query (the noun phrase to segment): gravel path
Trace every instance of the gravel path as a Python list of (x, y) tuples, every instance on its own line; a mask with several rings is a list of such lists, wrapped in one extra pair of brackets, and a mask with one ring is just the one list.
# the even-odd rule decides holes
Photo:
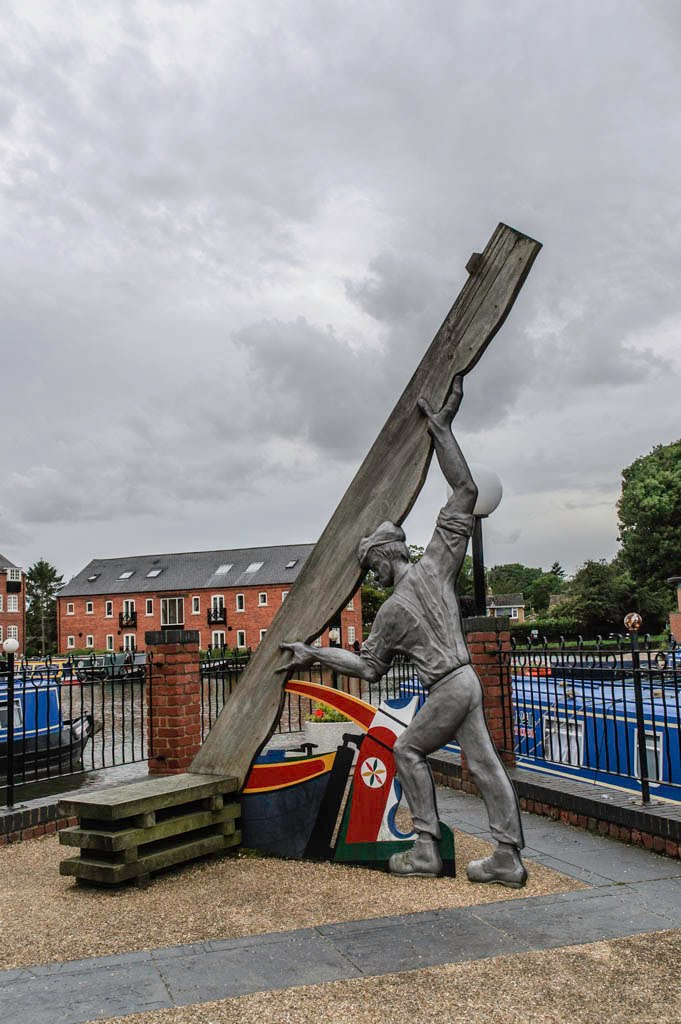
[(467, 883), (464, 870), (467, 860), (488, 854), (488, 843), (457, 831), (457, 879), (399, 879), (380, 872), (328, 864), (305, 863), (243, 855), (211, 859), (155, 877), (147, 890), (128, 886), (112, 891), (82, 887), (58, 874), (59, 861), (73, 852), (59, 845), (55, 835), (0, 848), (0, 899), (3, 909), (0, 930), (0, 970), (213, 939), (303, 928), (343, 921), (492, 902), (571, 891), (585, 886), (548, 868), (529, 862), (530, 882), (523, 891)]
[(460, 1020), (468, 1024), (627, 1024), (677, 1024), (681, 1018), (681, 979), (678, 969), (681, 958), (681, 932), (676, 931), (450, 965), (411, 972), (262, 993), (210, 1003), (108, 1019), (107, 1024), (315, 1024), (412, 1024), (444, 1024)]

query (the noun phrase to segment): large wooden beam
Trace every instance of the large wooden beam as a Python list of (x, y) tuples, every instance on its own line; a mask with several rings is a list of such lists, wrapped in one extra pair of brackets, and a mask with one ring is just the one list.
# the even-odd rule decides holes
[(469, 278), (337, 508), (234, 691), (193, 762), (189, 771), (236, 776), (243, 782), (252, 761), (272, 733), (280, 711), (286, 674), (279, 671), (289, 658), (279, 647), (282, 641), (300, 640), (311, 641), (335, 618), (357, 588), (362, 575), (356, 554), (359, 541), (385, 519), (400, 524), (412, 507), (425, 479), (433, 450), (425, 420), (417, 408), (417, 399), (423, 395), (436, 410), (447, 400), (455, 374), (466, 373), (475, 365), (507, 316), (541, 247), (540, 243), (500, 223), (482, 254), (468, 261)]

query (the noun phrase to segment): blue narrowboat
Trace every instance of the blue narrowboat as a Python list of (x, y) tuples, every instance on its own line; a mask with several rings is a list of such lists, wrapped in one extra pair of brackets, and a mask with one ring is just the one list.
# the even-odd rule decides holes
[[(15, 776), (35, 778), (70, 770), (80, 764), (84, 748), (93, 732), (93, 718), (88, 713), (69, 721), (63, 719), (60, 703), (60, 684), (56, 681), (52, 672), (20, 673), (15, 679), (12, 710), (14, 734), (13, 750)], [(9, 704), (8, 697), (8, 680), (6, 672), (0, 675), (0, 778), (5, 779), (7, 775)]]

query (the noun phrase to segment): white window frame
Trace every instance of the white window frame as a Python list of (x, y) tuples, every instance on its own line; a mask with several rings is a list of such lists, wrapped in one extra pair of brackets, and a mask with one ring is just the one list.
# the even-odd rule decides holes
[(0, 625), (0, 642), (2, 642), (3, 638), (3, 627), (4, 626)]
[(136, 610), (135, 603), (135, 599), (125, 599), (123, 602), (123, 608), (122, 613), (124, 618), (129, 618), (133, 616)]
[(281, 598), (282, 604), (288, 595), (289, 591), (282, 591), (281, 596)]
[(109, 618), (113, 618), (114, 614), (114, 604), (112, 600), (106, 600), (105, 603), (105, 617)]
[(252, 574), (258, 571), (263, 567), (264, 563), (263, 561), (255, 561), (250, 563), (244, 571), (249, 574)]
[(320, 648), (321, 646), (322, 648), (322, 639), (323, 638), (319, 637), (312, 642), (312, 646)]
[(353, 626), (347, 626), (347, 642), (351, 645), (355, 643), (356, 637), (356, 628)]
[(260, 641), (262, 641), (267, 633), (267, 629), (265, 628), (261, 628), (259, 632), (259, 637)]
[(192, 607), (191, 614), (196, 615), (200, 614), (200, 596), (194, 595), (191, 597)]
[(136, 637), (134, 633), (126, 633), (123, 637), (123, 651), (136, 651)]
[(21, 569), (17, 568), (7, 568), (7, 577), (8, 581), (17, 582), (21, 582)]
[(18, 640), (18, 626), (14, 625), (8, 625), (7, 628), (7, 639), (14, 639)]
[(19, 613), (19, 596), (15, 594), (8, 594), (7, 597), (6, 611), (9, 613)]
[(226, 632), (223, 630), (214, 630), (211, 635), (211, 645), (214, 647), (221, 647), (226, 646)]
[(237, 648), (246, 648), (246, 630), (237, 630), (237, 635), (236, 644)]
[[(645, 742), (648, 767), (648, 778), (650, 786), (658, 786), (662, 780), (663, 762), (663, 735), (660, 731), (656, 733), (645, 731)], [(634, 767), (635, 777), (640, 780), (641, 776), (637, 736), (635, 729), (633, 733), (634, 751)], [(657, 770), (651, 771), (651, 767), (655, 769), (655, 753), (657, 749)]]
[(237, 612), (245, 612), (245, 593), (237, 593), (235, 596), (235, 604)]
[(0, 612), (4, 611), (3, 610), (3, 596), (4, 595), (0, 594)]
[[(161, 598), (161, 623), (162, 627), (171, 628), (182, 628), (185, 622), (184, 611), (184, 597), (180, 596), (172, 596), (174, 597)], [(175, 622), (170, 622), (168, 613), (171, 606), (171, 602), (175, 604)], [(178, 615), (178, 611), (181, 607), (181, 619)]]
[(354, 611), (354, 598), (351, 598), (347, 605), (346, 606), (346, 611)]
[(225, 600), (223, 594), (212, 594), (211, 597), (211, 610), (214, 612), (223, 611), (225, 606)]
[(563, 714), (556, 714), (551, 712), (542, 716), (542, 737), (543, 759), (554, 763), (565, 764), (571, 767), (581, 767), (583, 763), (584, 747), (584, 722)]
[(94, 601), (86, 601), (85, 608), (85, 613), (88, 615), (94, 615)]
[(114, 634), (106, 634), (106, 650), (112, 652), (114, 651)]
[(148, 616), (153, 616), (154, 612), (153, 605), (153, 598), (146, 598), (145, 601), (145, 616), (150, 617)]
[(268, 602), (268, 597), (267, 592), (258, 592), (258, 606), (263, 607), (267, 606)]
[(75, 649), (75, 636), (67, 636), (67, 649)]
[(94, 636), (92, 635), (86, 635), (86, 639), (85, 646), (88, 648), (94, 648)]

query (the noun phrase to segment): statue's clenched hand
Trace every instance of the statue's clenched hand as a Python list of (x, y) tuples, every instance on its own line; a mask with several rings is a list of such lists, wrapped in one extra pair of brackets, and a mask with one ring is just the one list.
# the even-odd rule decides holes
[(291, 661), (280, 671), (287, 671), (291, 669), (306, 668), (310, 666), (315, 660), (315, 656), (310, 650), (309, 646), (302, 642), (293, 642), (289, 643), (281, 643), (279, 648), (290, 652), (292, 656)]

